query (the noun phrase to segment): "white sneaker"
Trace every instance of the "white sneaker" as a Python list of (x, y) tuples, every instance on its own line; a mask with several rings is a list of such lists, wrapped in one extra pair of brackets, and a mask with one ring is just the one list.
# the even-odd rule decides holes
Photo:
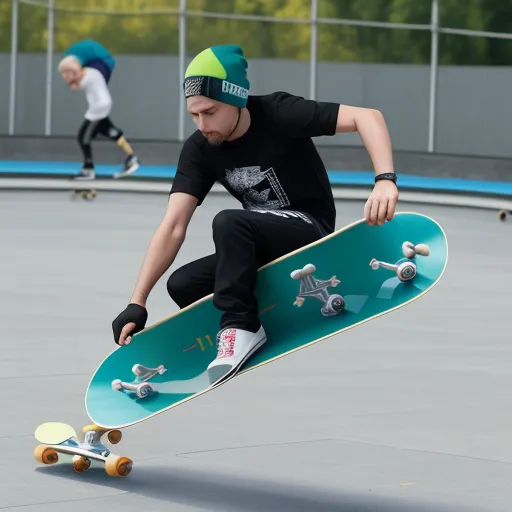
[(246, 360), (258, 350), (267, 340), (265, 332), (262, 325), (259, 330), (255, 333), (241, 329), (229, 328), (223, 330), (217, 335), (218, 351), (216, 359), (211, 362), (207, 369), (211, 384), (236, 372)]
[(140, 165), (139, 158), (134, 155), (130, 155), (132, 156), (127, 157), (124, 163), (124, 166), (122, 170), (116, 173), (114, 173), (113, 178), (116, 179), (124, 177), (134, 173), (139, 169)]
[(95, 178), (95, 170), (93, 169), (86, 168), (82, 168), (79, 173), (72, 177), (72, 180), (79, 181), (85, 181), (94, 180)]

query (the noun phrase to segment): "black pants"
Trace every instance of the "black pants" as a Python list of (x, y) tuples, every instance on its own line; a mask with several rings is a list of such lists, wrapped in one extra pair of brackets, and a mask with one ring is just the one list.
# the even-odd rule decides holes
[(115, 141), (119, 140), (123, 134), (123, 132), (113, 124), (109, 117), (98, 120), (92, 121), (85, 119), (84, 120), (78, 132), (78, 142), (83, 154), (84, 164), (84, 168), (89, 169), (94, 169), (94, 164), (92, 154), (91, 141), (96, 138), (98, 134)]
[(275, 259), (323, 237), (327, 234), (317, 223), (299, 212), (282, 212), (260, 212), (241, 210), (225, 210), (216, 215), (213, 222), (213, 238), (215, 246), (215, 253), (187, 264), (172, 273), (167, 283), (168, 293), (181, 309), (213, 292), (213, 303), (222, 313), (220, 328), (233, 327), (256, 332), (261, 325), (258, 316), (258, 305), (254, 293), (258, 268)]

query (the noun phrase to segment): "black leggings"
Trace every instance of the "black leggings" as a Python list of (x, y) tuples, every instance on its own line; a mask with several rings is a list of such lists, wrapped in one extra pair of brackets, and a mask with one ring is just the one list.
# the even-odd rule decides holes
[(84, 168), (93, 169), (94, 165), (92, 154), (91, 142), (99, 134), (112, 140), (117, 141), (122, 137), (123, 132), (113, 124), (109, 117), (98, 120), (92, 121), (85, 119), (80, 128), (78, 134), (78, 142), (83, 154), (84, 164)]
[(213, 237), (216, 249), (215, 253), (187, 264), (173, 272), (167, 281), (167, 291), (179, 307), (183, 308), (212, 293), (215, 307), (223, 312), (220, 328), (231, 327), (244, 329), (255, 332), (260, 326), (257, 301), (253, 293), (256, 282), (258, 268), (286, 254), (323, 237), (328, 234), (319, 225), (300, 212), (269, 211), (224, 210), (213, 219)]

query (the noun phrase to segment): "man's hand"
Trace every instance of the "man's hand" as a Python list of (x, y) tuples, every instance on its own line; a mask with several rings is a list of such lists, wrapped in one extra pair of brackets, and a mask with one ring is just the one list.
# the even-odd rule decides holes
[[(336, 133), (358, 132), (370, 156), (376, 174), (387, 173), (393, 173), (393, 163), (391, 142), (388, 130), (382, 113), (375, 109), (340, 105), (338, 115)], [(398, 197), (398, 189), (392, 181), (380, 180), (376, 184), (365, 206), (364, 211), (366, 220), (369, 225), (383, 225), (386, 220), (391, 221), (393, 218)]]
[(372, 226), (379, 225), (383, 225), (386, 220), (391, 221), (394, 217), (397, 199), (398, 199), (398, 188), (391, 180), (381, 180), (376, 183), (372, 192), (365, 205), (364, 212), (365, 218), (367, 223)]
[(112, 327), (114, 336), (114, 341), (119, 345), (125, 345), (129, 344), (134, 334), (143, 330), (147, 321), (148, 315), (147, 309), (142, 305), (134, 303), (130, 303), (125, 310), (118, 315), (112, 323)]

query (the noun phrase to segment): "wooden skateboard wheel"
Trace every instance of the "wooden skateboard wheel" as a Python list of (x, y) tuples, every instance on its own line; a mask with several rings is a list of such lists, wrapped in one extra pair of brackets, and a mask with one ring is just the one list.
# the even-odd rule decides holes
[(121, 456), (117, 456), (110, 454), (107, 458), (105, 464), (105, 468), (106, 472), (109, 476), (118, 477), (125, 477), (131, 472), (133, 461), (126, 457)]
[(112, 444), (116, 444), (120, 442), (122, 438), (122, 434), (120, 430), (111, 430), (107, 435), (108, 441)]
[(37, 460), (45, 464), (53, 464), (57, 463), (59, 459), (58, 454), (54, 449), (48, 446), (44, 445), (38, 445), (34, 451), (34, 455)]
[(84, 472), (88, 470), (91, 464), (91, 461), (85, 457), (81, 456), (75, 456), (73, 459), (73, 467), (75, 471), (79, 473)]

